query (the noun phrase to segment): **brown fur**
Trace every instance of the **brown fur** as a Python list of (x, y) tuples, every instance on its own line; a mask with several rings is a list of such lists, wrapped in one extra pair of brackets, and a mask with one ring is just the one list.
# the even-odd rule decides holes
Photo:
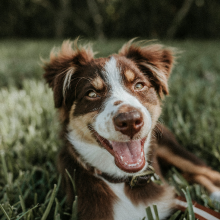
[[(142, 186), (137, 186), (133, 188), (132, 189), (128, 183), (126, 183), (125, 188), (124, 190), (126, 195), (132, 202), (136, 206), (141, 203), (145, 204), (147, 208), (150, 204), (160, 201), (172, 200), (174, 199), (173, 194), (174, 196), (174, 189), (166, 184), (162, 186), (160, 186), (152, 182)], [(172, 209), (174, 206), (174, 202), (172, 207), (172, 205), (169, 207), (167, 208)]]
[(64, 79), (69, 69), (74, 67), (75, 68), (79, 67), (92, 60), (94, 54), (90, 48), (81, 48), (83, 49), (76, 48), (76, 50), (72, 50), (71, 46), (72, 44), (71, 42), (68, 41), (64, 42), (60, 51), (57, 55), (56, 57), (56, 54), (53, 49), (50, 55), (50, 61), (49, 63), (45, 63), (44, 67), (45, 71), (44, 77), (49, 85), (53, 90), (54, 94), (54, 100), (56, 109), (57, 108), (61, 107), (63, 102), (64, 97), (62, 92)]
[(119, 101), (114, 102), (115, 107), (116, 106), (122, 103), (123, 102), (119, 100)]
[(124, 105), (120, 106), (120, 107), (117, 112), (117, 114), (122, 113), (126, 113), (131, 112), (135, 110), (136, 110), (133, 106), (127, 105)]
[(76, 117), (73, 113), (74, 111), (74, 107), (75, 107), (74, 105), (71, 109), (69, 119), (70, 117), (70, 122), (68, 127), (70, 131), (74, 129), (74, 127), (78, 127), (80, 129), (77, 129), (77, 135), (82, 136), (86, 142), (90, 143), (94, 143), (95, 140), (94, 139), (92, 135), (92, 134), (89, 129), (86, 129), (88, 125), (92, 123), (93, 119), (97, 113), (97, 111), (94, 111), (89, 113), (85, 116), (81, 116), (81, 115)]
[[(62, 150), (59, 155), (59, 170), (63, 175), (65, 188), (69, 203), (71, 204), (77, 194), (78, 198), (78, 218), (76, 219), (83, 220), (89, 219), (100, 220), (113, 220), (113, 203), (117, 201), (117, 197), (107, 185), (100, 179), (94, 176), (94, 169), (90, 167), (90, 168), (86, 169), (76, 162), (76, 154), (78, 158), (79, 157), (73, 149), (71, 145), (67, 144)], [(73, 187), (71, 181), (67, 175), (65, 170), (68, 170), (72, 177), (74, 176), (74, 170), (76, 170), (75, 175), (76, 191), (76, 195), (73, 191)]]
[[(119, 55), (125, 56), (126, 57), (134, 61), (138, 66), (141, 71), (150, 76), (150, 79), (152, 83), (155, 87), (158, 93), (162, 98), (164, 93), (166, 96), (169, 92), (168, 91), (168, 87), (167, 80), (172, 70), (173, 64), (173, 55), (172, 50), (164, 49), (162, 49), (162, 45), (156, 45), (158, 44), (148, 46), (140, 47), (137, 45), (131, 44), (131, 42), (128, 42), (130, 43), (125, 44), (120, 51)], [(156, 71), (151, 71), (150, 66), (151, 64), (155, 70), (159, 70), (158, 72)]]
[[(161, 132), (161, 136), (157, 138), (159, 146), (156, 153), (161, 166), (162, 170), (166, 171), (171, 165), (176, 167), (180, 169), (187, 180), (191, 182), (196, 182), (206, 187), (210, 193), (215, 189), (220, 190), (220, 173), (211, 169), (211, 168), (207, 167), (205, 163), (194, 155), (180, 146), (176, 140), (173, 134), (165, 127), (161, 125), (158, 125)], [(207, 183), (208, 182), (212, 183), (209, 187)]]
[[(100, 175), (100, 171), (86, 163), (74, 149), (67, 139), (66, 134), (68, 129), (70, 130), (77, 126), (81, 136), (90, 143), (97, 141), (93, 138), (92, 131), (89, 127), (93, 119), (100, 111), (102, 104), (105, 100), (108, 89), (100, 74), (106, 62), (109, 58), (104, 58), (94, 59), (94, 54), (89, 47), (71, 49), (71, 43), (67, 41), (63, 45), (60, 52), (56, 55), (52, 51), (49, 62), (44, 65), (45, 72), (44, 77), (49, 85), (53, 90), (54, 96), (55, 107), (59, 109), (60, 118), (63, 128), (61, 135), (64, 141), (64, 145), (59, 154), (59, 159), (58, 163), (59, 171), (62, 174), (65, 188), (69, 203), (71, 204), (77, 194), (78, 198), (78, 220), (113, 220), (113, 205), (117, 202), (118, 198), (103, 180), (95, 176)], [(154, 130), (153, 129), (151, 150), (149, 154), (149, 159), (159, 175), (163, 178), (162, 174), (164, 174), (171, 165), (178, 167), (186, 178), (193, 182), (197, 182), (203, 185), (211, 192), (219, 189), (220, 183), (220, 174), (207, 167), (203, 162), (179, 145), (170, 131), (163, 126), (156, 124), (161, 111), (161, 105), (160, 98), (168, 94), (168, 86), (167, 81), (171, 72), (173, 64), (173, 50), (165, 49), (160, 45), (154, 45), (141, 47), (130, 42), (123, 46), (118, 55), (114, 55), (118, 61), (120, 70), (125, 79), (125, 85), (130, 93), (138, 98), (149, 111), (152, 118)], [(152, 183), (145, 185), (132, 188), (126, 182), (125, 187), (125, 193), (135, 206), (141, 203), (148, 204), (151, 202), (172, 199), (173, 195), (172, 189), (166, 185), (159, 186)], [(133, 87), (134, 83), (141, 79), (146, 84), (142, 92), (135, 91)], [(73, 178), (76, 169), (75, 178), (76, 188), (77, 192), (73, 193), (73, 187), (64, 169), (67, 169)], [(95, 91), (101, 98), (91, 102), (86, 95), (90, 91)], [(127, 107), (120, 110), (123, 112), (132, 110)], [(121, 104), (120, 99), (113, 104), (117, 105)], [(65, 81), (65, 89), (63, 86)]]
[(104, 83), (102, 79), (98, 76), (94, 79), (93, 80), (92, 82), (91, 82), (93, 86), (94, 86), (96, 90), (103, 90), (104, 88)]
[(126, 78), (129, 82), (133, 82), (135, 78), (135, 74), (131, 71), (129, 70), (124, 73), (124, 74)]

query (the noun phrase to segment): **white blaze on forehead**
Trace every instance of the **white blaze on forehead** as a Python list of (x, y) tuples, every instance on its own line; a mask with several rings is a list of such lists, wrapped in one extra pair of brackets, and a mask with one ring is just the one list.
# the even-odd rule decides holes
[(135, 103), (129, 101), (133, 98), (134, 100), (134, 97), (129, 94), (125, 89), (123, 82), (122, 76), (120, 70), (117, 66), (117, 62), (115, 58), (113, 57), (111, 57), (109, 61), (106, 64), (104, 68), (104, 76), (107, 82), (107, 84), (111, 93), (111, 98), (109, 99), (117, 99), (122, 101), (126, 101), (126, 104), (132, 104), (135, 105)]
[(106, 64), (104, 68), (104, 75), (106, 79), (108, 84), (111, 88), (110, 87), (111, 91), (116, 92), (121, 88), (122, 80), (121, 74), (119, 68), (117, 67), (117, 63), (115, 58), (113, 57), (111, 57), (109, 61)]
[(111, 57), (109, 61), (106, 64), (104, 68), (103, 74), (105, 78), (111, 94), (110, 100), (108, 101), (112, 100), (116, 101), (117, 100), (121, 100), (124, 104), (128, 104), (135, 107), (139, 107), (142, 106), (136, 97), (135, 97), (126, 91), (126, 87), (124, 86), (122, 76), (121, 71), (117, 66), (117, 62), (115, 58), (113, 57)]

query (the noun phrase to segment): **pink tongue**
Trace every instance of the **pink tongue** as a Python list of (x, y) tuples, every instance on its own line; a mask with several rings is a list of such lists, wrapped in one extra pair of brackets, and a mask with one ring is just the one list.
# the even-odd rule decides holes
[(123, 165), (131, 167), (135, 167), (144, 162), (142, 161), (145, 160), (141, 144), (141, 140), (135, 140), (137, 141), (123, 142), (113, 142), (112, 140), (111, 144), (115, 153), (117, 157), (118, 162), (123, 166)]

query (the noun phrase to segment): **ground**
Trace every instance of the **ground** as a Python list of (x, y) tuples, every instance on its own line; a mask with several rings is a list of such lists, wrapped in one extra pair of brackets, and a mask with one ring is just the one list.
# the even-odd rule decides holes
[[(65, 204), (65, 198), (61, 193), (60, 179), (56, 170), (56, 155), (61, 143), (58, 137), (59, 125), (57, 119), (51, 92), (45, 84), (42, 78), (41, 58), (48, 59), (51, 47), (61, 45), (62, 41), (42, 40), (0, 40), (0, 47), (0, 165), (0, 219), (19, 219), (24, 212), (29, 212), (22, 218), (28, 220), (46, 218), (49, 212), (49, 219), (58, 219), (63, 216), (70, 216), (71, 209), (75, 210), (75, 205), (68, 208)], [(177, 61), (169, 82), (170, 88), (170, 95), (164, 100), (163, 111), (160, 122), (166, 124), (175, 134), (179, 142), (186, 148), (201, 158), (210, 166), (219, 171), (220, 151), (220, 64), (220, 41), (194, 41), (190, 40), (178, 42), (159, 42), (169, 46), (178, 48)], [(126, 40), (111, 40), (101, 42), (93, 41), (95, 50), (99, 52), (96, 57), (106, 56), (117, 51)], [(220, 205), (211, 203), (206, 191), (198, 185), (188, 186), (193, 199), (204, 205), (220, 211)], [(177, 187), (177, 192), (181, 194), (181, 187), (185, 188), (188, 184), (181, 177), (176, 170), (171, 170), (168, 180)], [(56, 183), (56, 190), (52, 189)], [(72, 219), (76, 219), (73, 213)]]

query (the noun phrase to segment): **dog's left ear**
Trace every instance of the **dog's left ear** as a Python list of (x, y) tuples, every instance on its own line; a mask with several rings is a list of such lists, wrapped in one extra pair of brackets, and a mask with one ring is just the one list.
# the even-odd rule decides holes
[(72, 50), (72, 43), (74, 42), (68, 41), (64, 41), (60, 50), (56, 54), (53, 49), (50, 54), (50, 62), (45, 62), (43, 67), (45, 71), (44, 76), (46, 81), (53, 90), (55, 107), (59, 108), (63, 105), (69, 106), (73, 102), (72, 98), (73, 94), (68, 94), (72, 97), (67, 97), (68, 95), (67, 90), (71, 87), (71, 82), (73, 77), (77, 75), (77, 70), (93, 59), (94, 55), (93, 51), (89, 45), (84, 47), (78, 48), (77, 44), (77, 40), (74, 41), (75, 48)]
[(139, 68), (149, 79), (154, 86), (159, 96), (162, 98), (165, 93), (165, 95), (169, 94), (168, 85), (168, 80), (170, 73), (171, 73), (174, 61), (174, 50), (170, 49), (164, 49), (162, 45), (156, 44), (142, 47), (138, 46), (135, 44), (131, 44), (131, 42), (126, 43), (119, 52), (119, 55), (125, 56), (129, 59), (133, 60)]

